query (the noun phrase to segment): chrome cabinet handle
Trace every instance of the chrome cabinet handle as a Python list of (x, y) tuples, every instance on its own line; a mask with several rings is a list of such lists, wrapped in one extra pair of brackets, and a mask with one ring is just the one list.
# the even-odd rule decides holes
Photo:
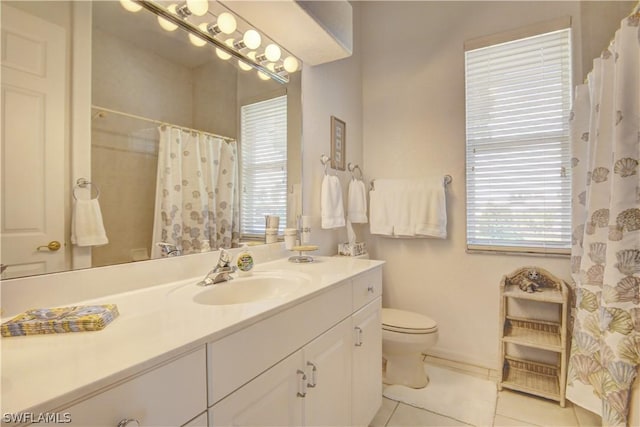
[(307, 377), (305, 373), (302, 370), (298, 369), (297, 372), (298, 375), (301, 375), (299, 383), (299, 388), (297, 393), (297, 397), (301, 397), (302, 398), (306, 397)]
[(127, 419), (122, 419), (117, 425), (117, 427), (138, 427), (140, 426), (140, 422), (136, 419), (132, 418), (125, 418)]
[(372, 284), (370, 287), (369, 285), (367, 289), (369, 293), (373, 294), (375, 289), (374, 290), (374, 286)]
[(61, 248), (61, 244), (59, 241), (55, 241), (55, 240), (50, 242), (46, 245), (42, 245), (37, 247), (36, 250), (39, 251), (43, 248), (45, 248), (49, 250), (50, 251), (57, 251)]
[(307, 387), (312, 388), (316, 386), (317, 382), (317, 368), (315, 364), (311, 362), (307, 361), (307, 366), (311, 366), (312, 367), (311, 376), (310, 382), (307, 383)]
[(361, 328), (356, 326), (354, 329), (355, 329), (356, 333), (356, 339), (355, 346), (360, 347), (358, 346), (362, 346), (362, 338), (361, 340), (362, 334), (362, 330)]

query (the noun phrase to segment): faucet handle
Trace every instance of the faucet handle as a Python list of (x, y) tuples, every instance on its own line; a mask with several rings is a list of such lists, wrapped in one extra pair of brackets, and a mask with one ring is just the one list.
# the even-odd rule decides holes
[(180, 250), (176, 245), (164, 242), (157, 242), (156, 245), (160, 247), (161, 251), (164, 256), (171, 256), (180, 255)]
[(220, 254), (218, 263), (218, 267), (222, 268), (225, 267), (229, 267), (231, 263), (231, 256), (228, 251), (227, 252), (224, 248), (220, 248)]

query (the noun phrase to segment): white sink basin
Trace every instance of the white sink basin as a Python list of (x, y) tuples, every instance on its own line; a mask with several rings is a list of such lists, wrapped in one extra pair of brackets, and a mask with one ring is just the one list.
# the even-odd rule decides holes
[(302, 277), (268, 273), (254, 273), (254, 275), (246, 277), (237, 277), (230, 281), (216, 284), (210, 285), (193, 297), (193, 301), (200, 304), (211, 305), (226, 305), (241, 304), (271, 299), (287, 297), (300, 289), (304, 284), (308, 283), (308, 279)]

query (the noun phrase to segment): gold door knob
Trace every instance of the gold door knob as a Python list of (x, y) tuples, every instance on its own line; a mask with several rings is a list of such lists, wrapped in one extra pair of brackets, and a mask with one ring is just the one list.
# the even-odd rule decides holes
[(61, 247), (61, 243), (58, 241), (54, 241), (56, 240), (49, 242), (48, 245), (39, 246), (37, 247), (37, 251), (39, 251), (43, 248), (45, 248), (49, 250), (50, 251), (56, 251), (60, 249)]

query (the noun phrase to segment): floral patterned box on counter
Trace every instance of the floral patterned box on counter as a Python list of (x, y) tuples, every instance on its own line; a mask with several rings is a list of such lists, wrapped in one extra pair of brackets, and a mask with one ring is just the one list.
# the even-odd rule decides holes
[(344, 256), (358, 256), (366, 253), (366, 242), (357, 242), (353, 244), (346, 243), (342, 243), (338, 244), (338, 254)]
[(101, 330), (120, 314), (115, 304), (106, 304), (104, 305), (78, 306), (32, 309), (18, 315), (12, 319), (3, 323), (0, 328), (3, 337), (59, 333)]

